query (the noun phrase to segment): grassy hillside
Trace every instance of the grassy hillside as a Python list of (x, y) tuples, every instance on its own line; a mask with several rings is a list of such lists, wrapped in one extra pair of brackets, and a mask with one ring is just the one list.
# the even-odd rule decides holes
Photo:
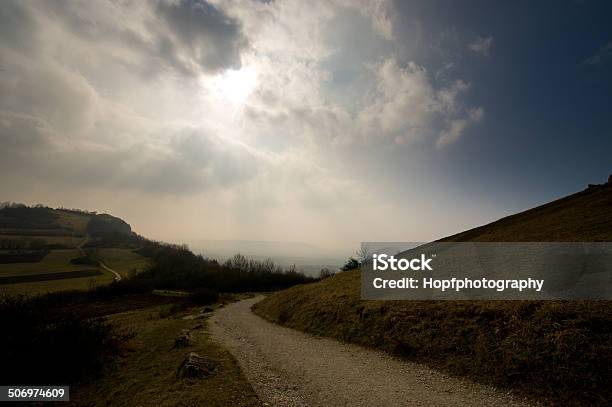
[(521, 242), (529, 241), (548, 242), (587, 241), (591, 242), (612, 241), (612, 184), (607, 184), (602, 186), (595, 186), (582, 191), (529, 210), (503, 218), (495, 222), (441, 239), (441, 241)]
[(139, 245), (139, 238), (133, 234), (129, 225), (121, 219), (105, 214), (98, 214), (79, 210), (55, 209), (40, 206), (32, 207), (16, 204), (0, 207), (0, 296), (16, 294), (42, 294), (55, 291), (72, 289), (85, 290), (95, 286), (107, 284), (113, 281), (115, 275), (98, 266), (94, 258), (74, 264), (74, 260), (84, 256), (77, 248), (86, 243), (92, 246), (103, 246), (105, 249), (92, 249), (88, 252), (95, 254), (112, 268), (117, 267), (120, 274), (127, 276), (131, 270), (142, 271), (149, 262), (144, 258), (131, 250)]
[(118, 272), (121, 276), (125, 278), (143, 271), (150, 265), (150, 260), (129, 249), (117, 248), (102, 248), (93, 250), (92, 257), (97, 260), (101, 261), (109, 267)]
[[(274, 322), (311, 333), (377, 348), (460, 375), (465, 375), (482, 382), (513, 389), (552, 404), (565, 403), (580, 405), (606, 405), (612, 397), (612, 381), (608, 370), (612, 363), (612, 304), (606, 302), (456, 301), (452, 302), (416, 301), (365, 301), (360, 299), (360, 277), (358, 269), (342, 273), (314, 284), (294, 287), (270, 296), (253, 308), (256, 313)], [(612, 241), (612, 185), (592, 188), (556, 201), (444, 239), (448, 241)]]
[(0, 208), (0, 249), (26, 249), (35, 244), (37, 248), (41, 246), (46, 246), (50, 248), (59, 248), (50, 246), (60, 245), (64, 248), (76, 247), (86, 236), (92, 242), (107, 240), (111, 237), (124, 236), (132, 236), (131, 227), (125, 221), (107, 214), (100, 214), (78, 210), (56, 209), (45, 207), (28, 207), (23, 205), (16, 204)]

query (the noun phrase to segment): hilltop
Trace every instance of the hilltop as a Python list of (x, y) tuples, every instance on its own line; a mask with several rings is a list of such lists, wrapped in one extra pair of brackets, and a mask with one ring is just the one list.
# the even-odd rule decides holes
[(0, 294), (42, 294), (55, 291), (70, 289), (86, 290), (95, 286), (108, 284), (115, 280), (143, 270), (148, 266), (149, 261), (135, 251), (143, 245), (143, 239), (135, 234), (127, 222), (111, 215), (72, 209), (55, 209), (39, 205), (34, 207), (11, 203), (5, 203), (0, 206)]
[(75, 247), (85, 237), (91, 237), (93, 241), (99, 240), (113, 236), (132, 236), (132, 231), (130, 225), (122, 219), (110, 215), (71, 209), (57, 209), (41, 206), (30, 207), (20, 204), (5, 204), (0, 210), (0, 240), (19, 239), (24, 243), (29, 243), (33, 240), (38, 240), (39, 246), (43, 240), (45, 245), (62, 246), (66, 248)]
[[(254, 306), (254, 312), (269, 320), (291, 328), (376, 348), (459, 375), (464, 375), (481, 382), (512, 389), (545, 402), (554, 404), (571, 402), (584, 405), (605, 404), (612, 396), (609, 367), (612, 362), (612, 307), (609, 302), (457, 301), (365, 301), (360, 299), (360, 270), (350, 270), (310, 285), (298, 286), (272, 295)], [(612, 241), (612, 183), (593, 185), (585, 190), (546, 204), (446, 238), (440, 241)]]

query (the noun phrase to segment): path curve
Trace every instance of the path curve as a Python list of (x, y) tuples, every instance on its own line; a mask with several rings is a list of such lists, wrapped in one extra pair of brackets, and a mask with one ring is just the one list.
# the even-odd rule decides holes
[(118, 272), (109, 267), (104, 263), (102, 261), (98, 261), (99, 265), (104, 269), (114, 274), (114, 280), (118, 282), (119, 281), (121, 281), (122, 277)]
[(341, 343), (331, 339), (315, 337), (270, 323), (252, 313), (250, 307), (264, 297), (258, 297), (227, 305), (216, 312), (210, 320), (209, 325), (213, 339), (225, 346), (237, 360), (246, 376), (265, 405), (282, 406), (453, 406), (461, 405), (480, 406), (525, 406), (529, 403), (489, 387), (450, 377), (425, 366), (397, 359), (382, 352), (369, 350), (359, 346)]
[[(102, 261), (98, 261), (100, 267), (114, 275), (114, 281), (118, 282), (121, 281), (122, 277), (118, 272), (109, 267), (104, 263)], [(83, 248), (84, 244), (88, 241), (89, 237), (90, 236), (85, 236), (81, 242), (75, 247), (79, 251), (80, 255), (84, 257), (87, 256)]]

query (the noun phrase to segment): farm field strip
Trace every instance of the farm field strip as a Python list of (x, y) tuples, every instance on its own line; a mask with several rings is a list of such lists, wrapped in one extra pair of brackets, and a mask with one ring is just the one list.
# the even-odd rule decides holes
[(92, 269), (88, 269), (86, 270), (71, 271), (65, 272), (60, 272), (14, 276), (0, 277), (0, 285), (15, 284), (55, 280), (99, 276), (104, 274), (100, 270)]
[(80, 253), (75, 249), (69, 249), (65, 250), (54, 250), (49, 252), (40, 262), (30, 263), (18, 263), (0, 264), (0, 277), (31, 275), (42, 274), (52, 272), (65, 272), (80, 271), (86, 269), (90, 269), (97, 270), (97, 267), (70, 263), (71, 259), (80, 257)]

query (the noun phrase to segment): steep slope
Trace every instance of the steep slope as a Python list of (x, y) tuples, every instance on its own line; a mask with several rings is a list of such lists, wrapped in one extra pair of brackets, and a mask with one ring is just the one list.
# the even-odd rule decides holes
[(447, 237), (440, 241), (488, 241), (492, 242), (553, 241), (612, 241), (612, 184), (608, 183), (604, 185), (591, 186), (585, 190), (520, 213), (506, 217), (492, 223)]
[[(254, 307), (256, 313), (276, 323), (311, 333), (378, 348), (423, 363), (484, 382), (512, 389), (550, 403), (567, 403), (587, 405), (606, 404), (612, 397), (612, 386), (609, 370), (612, 359), (612, 304), (603, 301), (597, 302), (458, 301), (454, 302), (414, 301), (364, 301), (360, 299), (360, 277), (358, 269), (342, 273), (314, 284), (296, 287), (271, 295)], [(596, 186), (550, 203), (447, 238), (442, 241), (612, 241), (612, 185)]]

